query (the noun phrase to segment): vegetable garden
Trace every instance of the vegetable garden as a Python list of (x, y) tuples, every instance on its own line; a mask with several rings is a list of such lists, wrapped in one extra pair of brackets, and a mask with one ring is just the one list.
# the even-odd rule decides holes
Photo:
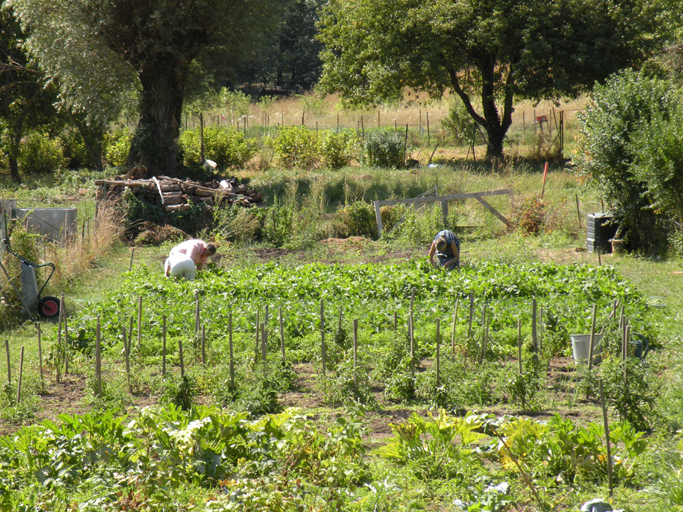
[[(123, 284), (47, 331), (42, 342), (47, 362), (41, 376), (58, 380), (68, 374), (85, 375), (91, 412), (24, 428), (1, 441), (3, 505), (6, 510), (184, 510), (572, 510), (586, 491), (623, 489), (635, 484), (648, 441), (644, 436), (660, 420), (653, 408), (659, 383), (647, 362), (634, 356), (627, 338), (636, 331), (654, 341), (651, 304), (610, 266), (481, 262), (444, 275), (423, 262), (342, 265), (269, 263), (235, 270), (214, 266), (193, 282), (170, 280), (144, 264), (128, 272)], [(18, 411), (27, 412), (44, 386), (35, 361), (24, 361), (24, 399), (13, 380), (5, 389), (6, 400)], [(571, 362), (570, 333), (603, 333), (601, 364), (589, 365)], [(134, 397), (145, 395), (162, 405), (125, 414)], [(315, 395), (316, 399), (295, 407), (292, 396)], [(380, 417), (388, 416), (391, 433), (375, 428)]]

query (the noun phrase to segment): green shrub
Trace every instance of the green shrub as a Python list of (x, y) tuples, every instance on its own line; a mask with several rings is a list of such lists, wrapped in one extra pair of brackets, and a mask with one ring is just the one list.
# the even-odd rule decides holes
[(460, 100), (456, 100), (449, 112), (448, 116), (442, 121), (442, 127), (452, 135), (457, 145), (464, 145), (470, 141), (476, 127), (475, 123), (472, 118), (468, 113), (464, 105)]
[[(629, 70), (618, 73), (609, 79), (605, 85), (596, 86), (592, 95), (592, 104), (580, 114), (582, 138), (576, 160), (581, 171), (591, 176), (610, 210), (615, 214), (630, 248), (656, 249), (666, 241), (664, 235), (656, 230), (656, 217), (653, 211), (653, 198), (650, 193), (646, 175), (638, 175), (634, 166), (638, 149), (633, 143), (634, 137), (643, 129), (649, 129), (652, 118), (666, 118), (678, 108), (678, 92), (668, 81), (650, 78), (641, 73)], [(651, 134), (650, 138), (658, 145), (658, 134)]]
[(517, 223), (523, 234), (538, 235), (544, 224), (548, 209), (548, 203), (542, 199), (535, 196), (530, 196), (523, 200), (516, 213)]
[(364, 144), (364, 157), (366, 165), (385, 168), (401, 168), (405, 167), (405, 160), (406, 148), (403, 135), (399, 132), (388, 129), (370, 131), (366, 134)]
[(19, 168), (24, 172), (28, 174), (53, 172), (60, 167), (67, 165), (67, 160), (63, 155), (63, 151), (59, 140), (55, 139), (50, 139), (48, 135), (36, 132), (31, 132), (21, 144), (18, 160)]
[(287, 168), (297, 168), (310, 169), (320, 162), (320, 143), (318, 133), (310, 130), (303, 126), (289, 126), (280, 129), (277, 136), (272, 142), (276, 158), (280, 164)]
[(108, 165), (121, 167), (126, 164), (131, 142), (133, 138), (133, 134), (127, 130), (118, 130), (107, 134), (105, 137), (103, 156), (105, 161)]
[(362, 236), (374, 239), (378, 237), (375, 215), (371, 205), (362, 201), (358, 201), (344, 207), (341, 213), (344, 225), (347, 230), (347, 236)]
[(62, 148), (63, 154), (67, 161), (68, 168), (93, 167), (93, 163), (89, 153), (87, 150), (82, 137), (78, 131), (74, 130), (65, 130), (60, 136), (60, 144)]
[(353, 160), (358, 158), (360, 141), (354, 131), (344, 131), (337, 133), (329, 131), (323, 134), (320, 139), (320, 149), (322, 156), (322, 161), (325, 166), (334, 169), (339, 169), (349, 165)]
[[(224, 127), (212, 126), (204, 128), (205, 158), (215, 161), (219, 168), (241, 167), (255, 154), (256, 148), (255, 142), (246, 138), (244, 133), (238, 131), (233, 127)], [(179, 143), (183, 154), (183, 162), (186, 166), (201, 163), (201, 135), (199, 129), (185, 130), (181, 135)]]

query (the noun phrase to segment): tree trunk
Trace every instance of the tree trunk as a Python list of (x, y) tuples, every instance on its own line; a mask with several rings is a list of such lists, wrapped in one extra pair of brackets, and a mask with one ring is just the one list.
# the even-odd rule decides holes
[(16, 156), (8, 156), (8, 160), (10, 169), (10, 175), (13, 182), (17, 183), (21, 183), (21, 177), (18, 170), (18, 162)]
[(127, 162), (129, 167), (140, 166), (146, 167), (148, 176), (160, 175), (175, 176), (184, 87), (188, 67), (187, 63), (171, 59), (163, 61), (158, 59), (151, 65), (143, 67), (138, 74), (142, 85), (140, 119), (131, 146)]

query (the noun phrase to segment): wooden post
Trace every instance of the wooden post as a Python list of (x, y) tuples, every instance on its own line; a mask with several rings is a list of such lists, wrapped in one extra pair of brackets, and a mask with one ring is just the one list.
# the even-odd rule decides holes
[(631, 325), (626, 325), (624, 340), (623, 361), (623, 378), (624, 384), (628, 384), (628, 379), (627, 364), (626, 364), (630, 339), (631, 331)]
[(130, 340), (132, 340), (133, 326), (134, 321), (134, 317), (132, 314), (129, 319), (129, 323), (128, 338)]
[(180, 338), (178, 342), (179, 344), (179, 354), (181, 373), (181, 377), (185, 376), (184, 375), (184, 367), (183, 350), (183, 346), (182, 341)]
[(167, 318), (165, 313), (162, 318), (162, 375), (165, 375), (166, 371), (166, 354), (167, 332)]
[(440, 385), (440, 319), (437, 319), (436, 322), (436, 386), (439, 387)]
[(100, 317), (98, 314), (97, 318), (96, 329), (96, 342), (95, 367), (97, 387), (97, 392), (98, 398), (102, 396), (101, 369), (101, 324)]
[(260, 325), (260, 310), (257, 310), (256, 322), (255, 341), (255, 345), (254, 362), (258, 362), (259, 358), (260, 346), (260, 331), (259, 333)]
[(36, 325), (37, 329), (38, 345), (38, 351), (39, 365), (41, 381), (41, 385), (44, 386), (44, 375), (42, 357), (41, 329), (39, 321)]
[(430, 127), (429, 116), (429, 112), (426, 112), (426, 118), (427, 130), (428, 142), (428, 146), (431, 146), (430, 137)]
[(474, 293), (470, 291), (469, 296), (469, 310), (468, 331), (468, 338), (472, 338), (472, 324), (473, 320), (474, 298)]
[(577, 212), (578, 228), (580, 232), (582, 228), (581, 220), (581, 217), (579, 205), (579, 201), (578, 194), (575, 195), (576, 203), (576, 210)]
[(24, 350), (24, 345), (21, 346), (20, 357), (20, 365), (18, 381), (18, 385), (16, 401), (18, 405), (20, 402), (21, 395), (22, 379), (23, 372)]
[(11, 365), (10, 356), (9, 341), (7, 338), (5, 341), (6, 352), (7, 368), (7, 374), (8, 384), (11, 384)]
[(595, 335), (596, 315), (596, 309), (597, 307), (595, 302), (592, 307), (591, 331), (590, 334), (589, 355), (588, 366), (589, 370), (593, 369), (592, 368), (593, 355), (594, 347)]
[(62, 326), (63, 318), (60, 310), (58, 317), (58, 322), (57, 345), (57, 353), (55, 359), (55, 363), (56, 377), (57, 383), (60, 383), (61, 367), (63, 353), (62, 340)]
[(358, 340), (357, 342), (358, 328), (358, 319), (354, 319), (353, 322), (353, 364), (354, 386), (354, 392), (357, 392), (357, 381), (356, 377), (357, 359), (357, 346)]
[(131, 250), (130, 260), (129, 267), (129, 271), (133, 270), (132, 269), (134, 255), (135, 249), (135, 247), (132, 247)]
[(522, 351), (522, 323), (521, 318), (518, 321), (518, 334), (517, 338), (518, 350), (518, 359), (519, 373), (521, 376), (523, 372)]
[(201, 321), (200, 320), (200, 311), (199, 294), (198, 290), (195, 290), (194, 294), (195, 298), (195, 335), (199, 334)]
[(230, 377), (231, 389), (234, 389), (234, 365), (233, 342), (233, 337), (232, 316), (232, 312), (229, 312), (228, 319), (229, 343), (229, 355), (230, 373)]
[(537, 302), (535, 296), (532, 301), (532, 351), (536, 354), (538, 351), (537, 328)]
[(121, 327), (122, 329), (124, 348), (125, 360), (128, 389), (129, 393), (132, 393), (131, 387), (130, 370), (130, 343), (126, 339), (126, 330), (125, 325)]
[(263, 378), (265, 379), (267, 375), (267, 341), (266, 326), (265, 322), (261, 324), (261, 346), (262, 356), (261, 356), (263, 364)]
[(286, 363), (285, 346), (284, 332), (283, 325), (282, 308), (280, 305), (279, 310), (279, 318), (281, 349), (281, 357), (283, 365)]
[(338, 331), (338, 337), (342, 336), (341, 335), (342, 329), (342, 321), (343, 309), (343, 305), (340, 304), (339, 310), (339, 314)]
[(487, 310), (485, 302), (482, 307), (482, 342), (480, 360), (480, 364), (483, 360), (485, 355), (486, 346), (487, 328)]
[(458, 308), (459, 304), (459, 299), (456, 299), (456, 303), (454, 309), (451, 338), (451, 353), (454, 358), (455, 355), (455, 333), (457, 321)]
[(206, 341), (205, 334), (205, 325), (203, 324), (201, 328), (201, 352), (202, 364), (206, 364), (206, 360), (205, 341)]
[(415, 355), (414, 344), (413, 321), (413, 313), (412, 308), (409, 312), (409, 320), (408, 327), (410, 346), (410, 367), (411, 375), (414, 375), (415, 367)]
[(138, 305), (138, 315), (137, 338), (137, 346), (139, 352), (141, 345), (142, 318), (142, 295), (139, 296)]
[(606, 404), (604, 394), (602, 378), (599, 381), (599, 387), (601, 404), (603, 416), (603, 421), (606, 439), (607, 459), (607, 464), (608, 482), (611, 498), (613, 495), (613, 488), (612, 467), (610, 434)]
[(325, 375), (326, 357), (325, 336), (324, 307), (324, 301), (322, 298), (320, 301), (320, 319), (321, 341), (321, 347), (322, 369), (322, 373), (324, 377)]
[(63, 324), (64, 328), (64, 375), (68, 375), (68, 332), (66, 312), (64, 295), (63, 291), (60, 295), (60, 307), (59, 314), (62, 319)]
[(397, 332), (397, 312), (395, 309), (394, 314), (394, 331)]

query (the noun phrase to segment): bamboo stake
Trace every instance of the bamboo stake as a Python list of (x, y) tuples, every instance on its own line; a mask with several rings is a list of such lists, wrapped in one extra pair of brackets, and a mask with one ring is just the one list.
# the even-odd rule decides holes
[(134, 315), (131, 315), (129, 319), (128, 339), (131, 340), (132, 340), (133, 330), (134, 319)]
[(398, 315), (396, 309), (394, 312), (394, 331), (397, 332)]
[(57, 347), (57, 356), (55, 360), (56, 377), (57, 383), (60, 383), (61, 369), (61, 359), (63, 355), (62, 338), (62, 316), (61, 311), (58, 315), (58, 324)]
[(195, 297), (195, 327), (194, 331), (196, 336), (199, 333), (200, 329), (201, 320), (200, 319), (200, 312), (199, 293), (196, 289), (194, 293)]
[(338, 329), (337, 333), (339, 338), (341, 335), (342, 329), (343, 305), (340, 304), (339, 311), (339, 316)]
[(538, 351), (537, 327), (537, 301), (535, 296), (532, 301), (532, 351), (536, 354)]
[(454, 309), (452, 328), (451, 339), (451, 349), (452, 355), (454, 358), (455, 354), (455, 334), (457, 319), (459, 300), (460, 299), (456, 299), (456, 303)]
[(97, 386), (97, 392), (98, 398), (102, 396), (101, 368), (101, 323), (99, 314), (97, 318), (96, 329), (96, 350), (95, 367)]
[(131, 253), (129, 267), (129, 271), (133, 270), (132, 269), (134, 255), (135, 249), (135, 247), (132, 247), (131, 249)]
[(280, 334), (280, 338), (282, 364), (286, 364), (285, 346), (284, 331), (283, 326), (282, 307), (279, 307), (279, 316)]
[(626, 328), (626, 332), (624, 340), (624, 352), (623, 377), (624, 385), (628, 384), (628, 377), (627, 366), (626, 362), (627, 362), (628, 349), (630, 340), (631, 330), (631, 326), (627, 324)]
[(6, 352), (7, 368), (7, 372), (8, 384), (12, 385), (11, 384), (11, 365), (10, 356), (9, 341), (7, 338), (5, 341)]
[(138, 301), (138, 314), (137, 337), (137, 346), (139, 352), (141, 345), (142, 318), (142, 295), (140, 295)]
[(162, 375), (165, 375), (166, 371), (166, 354), (167, 332), (167, 318), (165, 313), (162, 318)]
[(60, 295), (60, 307), (59, 314), (63, 324), (64, 328), (64, 353), (63, 351), (64, 359), (64, 375), (66, 376), (68, 373), (68, 331), (66, 314), (64, 294), (63, 291)]
[(320, 319), (321, 341), (321, 346), (322, 368), (322, 373), (325, 377), (326, 356), (325, 335), (324, 306), (324, 301), (322, 298), (320, 301)]
[(202, 360), (202, 364), (205, 364), (206, 362), (205, 341), (206, 341), (205, 334), (205, 326), (206, 325), (202, 324), (201, 333), (201, 340)]
[(16, 401), (18, 405), (20, 402), (21, 395), (22, 379), (23, 372), (24, 350), (24, 345), (21, 346), (20, 357), (20, 365), (18, 381), (18, 385)]
[(234, 389), (234, 366), (233, 343), (233, 336), (232, 317), (232, 313), (230, 310), (228, 317), (229, 342), (229, 353), (230, 373), (230, 377), (231, 389)]
[(260, 310), (257, 310), (256, 317), (256, 321), (255, 344), (255, 349), (254, 362), (258, 362), (259, 358), (260, 344), (260, 335), (259, 331), (260, 327)]
[(39, 365), (41, 380), (41, 384), (44, 388), (44, 374), (42, 356), (41, 330), (40, 324), (38, 321), (37, 325), (38, 349)]
[(357, 345), (358, 339), (357, 341), (358, 331), (358, 319), (354, 319), (353, 322), (353, 365), (354, 387), (354, 393), (357, 393), (357, 381), (356, 377), (357, 359)]
[(266, 326), (265, 322), (261, 324), (261, 345), (262, 355), (263, 369), (264, 379), (266, 378), (267, 372), (267, 341)]
[(438, 388), (440, 385), (440, 324), (441, 320), (437, 318), (436, 323), (436, 384)]
[(613, 482), (612, 467), (611, 450), (610, 433), (607, 413), (607, 409), (605, 401), (602, 378), (599, 382), (600, 397), (601, 403), (606, 441), (607, 457), (607, 465), (608, 481), (611, 498), (613, 495)]
[(128, 391), (132, 394), (131, 382), (130, 373), (130, 343), (126, 339), (126, 330), (125, 325), (122, 328), (124, 348), (125, 359), (127, 380), (128, 386)]
[(593, 355), (595, 338), (596, 313), (596, 309), (597, 307), (595, 302), (592, 307), (591, 331), (590, 334), (589, 355), (588, 368), (590, 371), (592, 368)]
[(517, 336), (518, 352), (519, 374), (522, 375), (523, 373), (522, 350), (522, 323), (521, 318), (518, 321), (518, 338)]
[(468, 338), (472, 338), (472, 325), (473, 321), (474, 299), (474, 293), (470, 291), (469, 296), (469, 310), (468, 331)]
[(409, 313), (409, 322), (408, 326), (410, 343), (410, 357), (411, 359), (410, 363), (410, 367), (411, 375), (414, 375), (415, 367), (415, 354), (414, 345), (413, 322), (413, 313), (412, 308)]
[(482, 309), (482, 341), (481, 348), (480, 363), (483, 362), (484, 357), (486, 348), (486, 339), (487, 331), (486, 333), (487, 321), (487, 311), (486, 304), (483, 304)]
[(183, 351), (183, 347), (182, 340), (178, 339), (179, 347), (179, 357), (180, 361), (181, 377), (184, 377), (184, 366)]

